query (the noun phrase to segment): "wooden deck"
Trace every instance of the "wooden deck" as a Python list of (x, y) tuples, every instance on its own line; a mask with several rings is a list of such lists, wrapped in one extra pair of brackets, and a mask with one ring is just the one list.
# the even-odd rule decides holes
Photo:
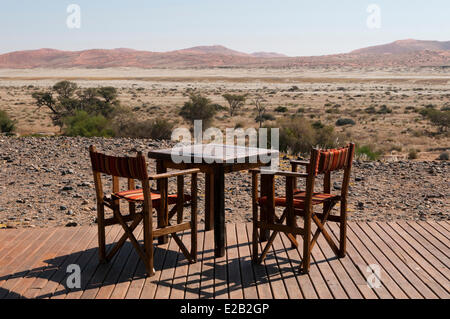
[[(186, 299), (209, 298), (235, 298), (239, 299), (270, 298), (350, 298), (354, 299), (399, 298), (449, 298), (450, 282), (449, 258), (450, 248), (450, 222), (349, 223), (348, 236), (348, 256), (337, 260), (322, 237), (314, 248), (310, 274), (301, 276), (298, 272), (300, 256), (297, 250), (292, 249), (284, 236), (278, 236), (264, 264), (259, 266), (252, 265), (250, 258), (251, 224), (227, 225), (227, 248), (225, 257), (214, 259), (213, 233), (201, 231), (199, 235), (199, 263), (189, 265), (172, 240), (156, 249), (155, 258), (156, 277), (146, 278), (143, 266), (131, 245), (127, 242), (110, 263), (98, 265), (96, 227), (38, 229), (0, 230), (0, 298), (132, 298)], [(82, 289), (66, 289), (67, 267), (72, 263), (81, 267)], [(366, 282), (371, 273), (367, 269), (368, 265), (378, 265), (380, 269), (381, 287), (371, 289)], [(121, 227), (108, 227), (107, 240), (111, 244), (121, 235)], [(336, 237), (338, 229), (331, 227), (331, 233)], [(142, 236), (142, 227), (136, 230)]]

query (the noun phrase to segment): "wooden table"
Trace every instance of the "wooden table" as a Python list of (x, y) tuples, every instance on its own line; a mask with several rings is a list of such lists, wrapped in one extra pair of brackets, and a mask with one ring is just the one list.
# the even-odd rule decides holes
[[(215, 251), (215, 257), (223, 257), (225, 253), (226, 234), (225, 227), (225, 198), (224, 194), (225, 188), (224, 178), (226, 173), (234, 172), (267, 166), (270, 166), (271, 159), (278, 158), (279, 152), (275, 150), (245, 147), (232, 145), (212, 144), (201, 144), (167, 149), (150, 151), (148, 154), (149, 158), (156, 159), (157, 163), (157, 174), (166, 172), (168, 168), (179, 169), (199, 168), (205, 175), (205, 229), (208, 230), (214, 229)], [(166, 242), (168, 238), (159, 238), (160, 243)], [(167, 204), (164, 209), (167, 210)]]

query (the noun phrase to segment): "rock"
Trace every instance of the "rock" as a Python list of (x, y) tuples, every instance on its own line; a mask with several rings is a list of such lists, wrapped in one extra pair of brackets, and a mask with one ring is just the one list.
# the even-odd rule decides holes
[(77, 222), (72, 221), (68, 222), (65, 226), (66, 227), (76, 227), (78, 225)]
[(63, 205), (62, 205), (58, 208), (63, 211), (68, 209), (67, 208), (67, 207)]

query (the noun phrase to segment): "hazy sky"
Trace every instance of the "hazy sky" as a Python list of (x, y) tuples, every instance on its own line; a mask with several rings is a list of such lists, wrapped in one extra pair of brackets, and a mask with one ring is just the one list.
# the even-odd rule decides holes
[[(0, 53), (18, 50), (45, 48), (76, 50), (96, 48), (117, 48), (122, 47), (154, 51), (167, 51), (201, 45), (220, 44), (242, 52), (274, 51), (293, 56), (316, 55), (347, 52), (358, 48), (410, 38), (428, 40), (450, 40), (450, 0), (309, 0), (110, 0), (106, 1), (94, 0), (16, 0), (10, 1), (2, 0), (0, 6)], [(81, 28), (68, 28), (66, 21), (69, 15), (66, 8), (71, 4), (77, 4), (81, 9)], [(369, 28), (366, 21), (369, 16), (367, 9), (370, 4), (376, 4), (380, 8), (381, 28)]]

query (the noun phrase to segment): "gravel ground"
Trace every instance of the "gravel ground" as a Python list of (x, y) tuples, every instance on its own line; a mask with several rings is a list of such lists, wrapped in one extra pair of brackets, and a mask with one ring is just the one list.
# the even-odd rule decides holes
[[(169, 147), (170, 143), (147, 140), (55, 137), (43, 138), (28, 137), (24, 138), (0, 137), (0, 227), (40, 227), (89, 225), (95, 223), (96, 212), (95, 195), (87, 149), (90, 144), (94, 144), (99, 150), (116, 155), (135, 154), (136, 150), (145, 151)], [(421, 162), (408, 161), (392, 162), (361, 162), (355, 161), (352, 173), (350, 190), (349, 219), (360, 221), (387, 221), (399, 219), (410, 220), (450, 220), (450, 162), (439, 161)], [(246, 171), (226, 175), (226, 221), (235, 223), (251, 221), (251, 177)], [(200, 219), (203, 223), (204, 193), (204, 183), (203, 174), (199, 176), (199, 207)], [(337, 173), (333, 185), (335, 192), (340, 190), (341, 175)], [(277, 178), (277, 191), (282, 195), (284, 179)], [(155, 172), (155, 162), (150, 162), (150, 170)], [(175, 190), (177, 182), (171, 181), (171, 190)], [(287, 161), (282, 160), (282, 168), (288, 168)], [(316, 189), (321, 188), (321, 182), (317, 181)]]

